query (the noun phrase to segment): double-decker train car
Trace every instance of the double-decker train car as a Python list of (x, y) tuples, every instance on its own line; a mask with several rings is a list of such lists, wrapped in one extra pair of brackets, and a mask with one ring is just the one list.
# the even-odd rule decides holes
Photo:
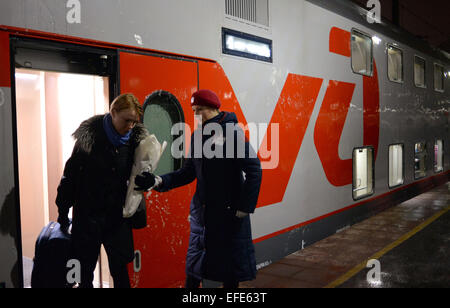
[[(191, 95), (199, 89), (212, 89), (221, 98), (223, 110), (236, 113), (240, 123), (248, 128), (248, 135), (262, 162), (263, 176), (257, 209), (251, 217), (258, 269), (395, 204), (448, 181), (450, 165), (449, 139), (450, 77), (450, 57), (446, 53), (432, 48), (390, 24), (370, 21), (365, 10), (343, 0), (328, 1), (322, 0), (132, 0), (42, 0), (38, 1), (6, 0), (0, 3), (0, 282), (3, 287), (28, 287), (35, 240), (44, 225), (57, 219), (56, 191), (64, 165), (73, 148), (72, 133), (81, 122), (90, 116), (107, 112), (112, 98), (121, 93), (134, 93), (144, 106), (143, 124), (162, 141), (167, 141), (170, 149), (177, 139), (190, 136), (170, 133), (174, 124), (181, 123), (194, 130), (194, 116), (190, 106)], [(135, 259), (128, 269), (133, 287), (178, 287), (183, 285), (189, 230), (189, 204), (195, 189), (195, 183), (166, 193), (153, 192), (146, 196), (148, 227), (134, 232)], [(156, 171), (161, 174), (181, 168), (185, 160), (166, 151)], [(108, 283), (104, 257), (100, 256), (98, 284)]]

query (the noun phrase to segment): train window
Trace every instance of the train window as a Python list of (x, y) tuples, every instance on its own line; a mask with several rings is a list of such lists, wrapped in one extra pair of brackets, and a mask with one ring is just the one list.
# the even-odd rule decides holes
[(420, 142), (415, 144), (415, 148), (414, 169), (414, 177), (415, 179), (419, 179), (426, 176), (426, 162), (427, 156), (426, 143), (424, 142)]
[(443, 92), (444, 90), (444, 67), (438, 64), (434, 64), (434, 89), (437, 91)]
[(403, 144), (395, 144), (389, 146), (389, 188), (400, 186), (404, 183), (404, 179), (403, 156)]
[(403, 55), (402, 50), (399, 49), (392, 46), (388, 46), (388, 76), (390, 81), (402, 83), (403, 81)]
[(272, 42), (271, 40), (240, 32), (224, 28), (222, 28), (222, 53), (257, 60), (273, 63), (272, 52)]
[(437, 174), (437, 172), (442, 172), (443, 170), (443, 140), (437, 140), (435, 141), (434, 154), (435, 157), (434, 162), (434, 170)]
[(174, 95), (168, 92), (160, 90), (154, 92), (146, 98), (143, 109), (144, 109), (143, 123), (150, 133), (155, 135), (160, 142), (167, 141), (167, 147), (160, 159), (156, 172), (158, 174), (165, 174), (179, 169), (182, 165), (182, 158), (174, 158), (171, 154), (172, 143), (181, 135), (172, 135), (171, 132), (173, 125), (184, 121), (184, 115), (180, 104)]
[(373, 161), (374, 153), (373, 147), (363, 147), (354, 149), (353, 154), (353, 199), (356, 200), (372, 195), (374, 192), (374, 165)]
[(416, 87), (426, 88), (426, 79), (425, 77), (426, 63), (425, 59), (415, 56), (414, 59), (414, 82)]
[(360, 32), (352, 29), (351, 44), (351, 64), (353, 72), (359, 74), (370, 76), (372, 76), (373, 66), (373, 42), (371, 37)]

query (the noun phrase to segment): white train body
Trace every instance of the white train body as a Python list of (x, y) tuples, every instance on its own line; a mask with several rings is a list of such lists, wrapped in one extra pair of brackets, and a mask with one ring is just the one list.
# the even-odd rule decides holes
[[(124, 69), (129, 69), (127, 76), (133, 76), (133, 69), (124, 67), (127, 60), (161, 53), (162, 60), (180, 59), (193, 62), (197, 79), (184, 98), (176, 97), (181, 103), (187, 123), (194, 117), (183, 102), (198, 87), (202, 88), (214, 82), (203, 76), (202, 65), (212, 65), (212, 70), (223, 71), (230, 86), (219, 93), (224, 103), (224, 110), (236, 112), (240, 121), (257, 125), (279, 123), (279, 137), (272, 132), (279, 150), (278, 164), (264, 171), (260, 203), (252, 217), (252, 229), (259, 266), (264, 266), (354, 223), (382, 209), (448, 180), (450, 165), (449, 139), (450, 77), (450, 59), (442, 52), (430, 48), (386, 24), (371, 24), (367, 22), (365, 12), (344, 1), (296, 0), (269, 1), (257, 1), (256, 11), (267, 10), (253, 21), (226, 13), (226, 0), (153, 0), (41, 1), (7, 0), (0, 3), (1, 64), (9, 64), (8, 39), (14, 36), (105, 48), (118, 51), (121, 90), (130, 89)], [(12, 73), (8, 70), (0, 85), (1, 173), (0, 202), (3, 217), (0, 238), (0, 280), (7, 286), (20, 286), (21, 278), (11, 278), (11, 270), (20, 265), (20, 250), (19, 194), (13, 188), (18, 185), (16, 123), (13, 81), (5, 81)], [(141, 232), (135, 246), (141, 255), (140, 271), (129, 270), (134, 286), (179, 286), (183, 283), (184, 253), (188, 239), (187, 209), (189, 196), (180, 205), (184, 218), (182, 230), (164, 225), (152, 230), (166, 235), (144, 244), (150, 233)], [(224, 53), (223, 29), (229, 29), (271, 42), (271, 62)], [(352, 71), (352, 54), (350, 38), (352, 33), (367, 35), (372, 41), (374, 63), (370, 77)], [(361, 198), (357, 193), (361, 179), (355, 179), (358, 166), (353, 167), (352, 155), (358, 155), (358, 147), (373, 152), (373, 186), (370, 194), (370, 169), (367, 179), (368, 194)], [(403, 144), (401, 160), (403, 176), (397, 175), (400, 185), (390, 188), (390, 145)], [(388, 75), (388, 46), (402, 50), (402, 82), (392, 82)], [(416, 55), (425, 60), (425, 88), (415, 86), (414, 60)], [(419, 142), (426, 143), (425, 169), (421, 170), (421, 156), (415, 150)], [(435, 67), (443, 72), (443, 89), (435, 89)], [(175, 255), (164, 261), (165, 250), (158, 253), (158, 239), (171, 247), (166, 253)], [(150, 208), (156, 203), (163, 207), (166, 198), (163, 194), (147, 204)], [(178, 268), (169, 280), (164, 280), (165, 267)], [(263, 145), (266, 132), (261, 131), (255, 148)], [(163, 211), (150, 211), (150, 215), (176, 215)], [(337, 138), (338, 149), (328, 145)], [(12, 204), (9, 212), (5, 210), (8, 201)], [(173, 78), (183, 78), (173, 71)], [(159, 255), (146, 259), (145, 254)], [(150, 220), (167, 220), (161, 216)], [(253, 1), (231, 1), (247, 4)], [(182, 232), (174, 238), (170, 233)]]

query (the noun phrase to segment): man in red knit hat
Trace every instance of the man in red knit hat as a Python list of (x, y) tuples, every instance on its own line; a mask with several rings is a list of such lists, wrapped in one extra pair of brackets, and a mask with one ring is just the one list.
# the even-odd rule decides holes
[[(191, 141), (190, 155), (186, 160), (182, 168), (174, 172), (157, 177), (149, 174), (150, 179), (159, 183), (155, 189), (160, 192), (165, 192), (190, 183), (197, 179), (196, 191), (190, 205), (190, 231), (189, 246), (186, 258), (186, 288), (199, 288), (202, 279), (207, 279), (224, 283), (224, 288), (235, 288), (239, 286), (239, 282), (255, 279), (256, 275), (255, 253), (252, 239), (249, 213), (253, 213), (256, 207), (261, 182), (262, 172), (259, 159), (237, 124), (237, 116), (233, 113), (220, 111), (221, 103), (216, 94), (209, 90), (200, 90), (192, 95), (191, 104), (195, 116), (200, 117), (201, 126), (194, 131)], [(221, 153), (217, 156), (209, 157), (203, 153), (199, 157), (192, 157), (196, 146), (203, 146), (207, 140), (214, 148), (214, 153)], [(206, 128), (210, 123), (221, 130), (222, 138), (213, 135), (206, 135)], [(229, 157), (225, 154), (236, 153), (238, 142), (244, 145), (245, 155)], [(234, 126), (235, 130), (227, 130), (226, 126)], [(195, 138), (203, 143), (194, 143)], [(227, 152), (227, 147), (232, 147), (231, 151)]]
[(192, 95), (191, 101), (191, 105), (194, 112), (194, 115), (201, 118), (202, 123), (211, 119), (219, 115), (220, 111), (221, 103), (219, 99), (216, 94), (212, 91), (208, 90), (199, 90)]

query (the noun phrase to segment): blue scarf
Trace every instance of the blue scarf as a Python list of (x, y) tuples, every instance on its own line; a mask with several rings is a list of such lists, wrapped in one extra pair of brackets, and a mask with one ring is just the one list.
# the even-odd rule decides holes
[(103, 123), (103, 125), (104, 129), (109, 141), (116, 147), (122, 146), (127, 144), (130, 138), (132, 130), (130, 130), (127, 134), (123, 136), (118, 133), (115, 129), (112, 123), (112, 118), (110, 114), (109, 113), (104, 116)]

